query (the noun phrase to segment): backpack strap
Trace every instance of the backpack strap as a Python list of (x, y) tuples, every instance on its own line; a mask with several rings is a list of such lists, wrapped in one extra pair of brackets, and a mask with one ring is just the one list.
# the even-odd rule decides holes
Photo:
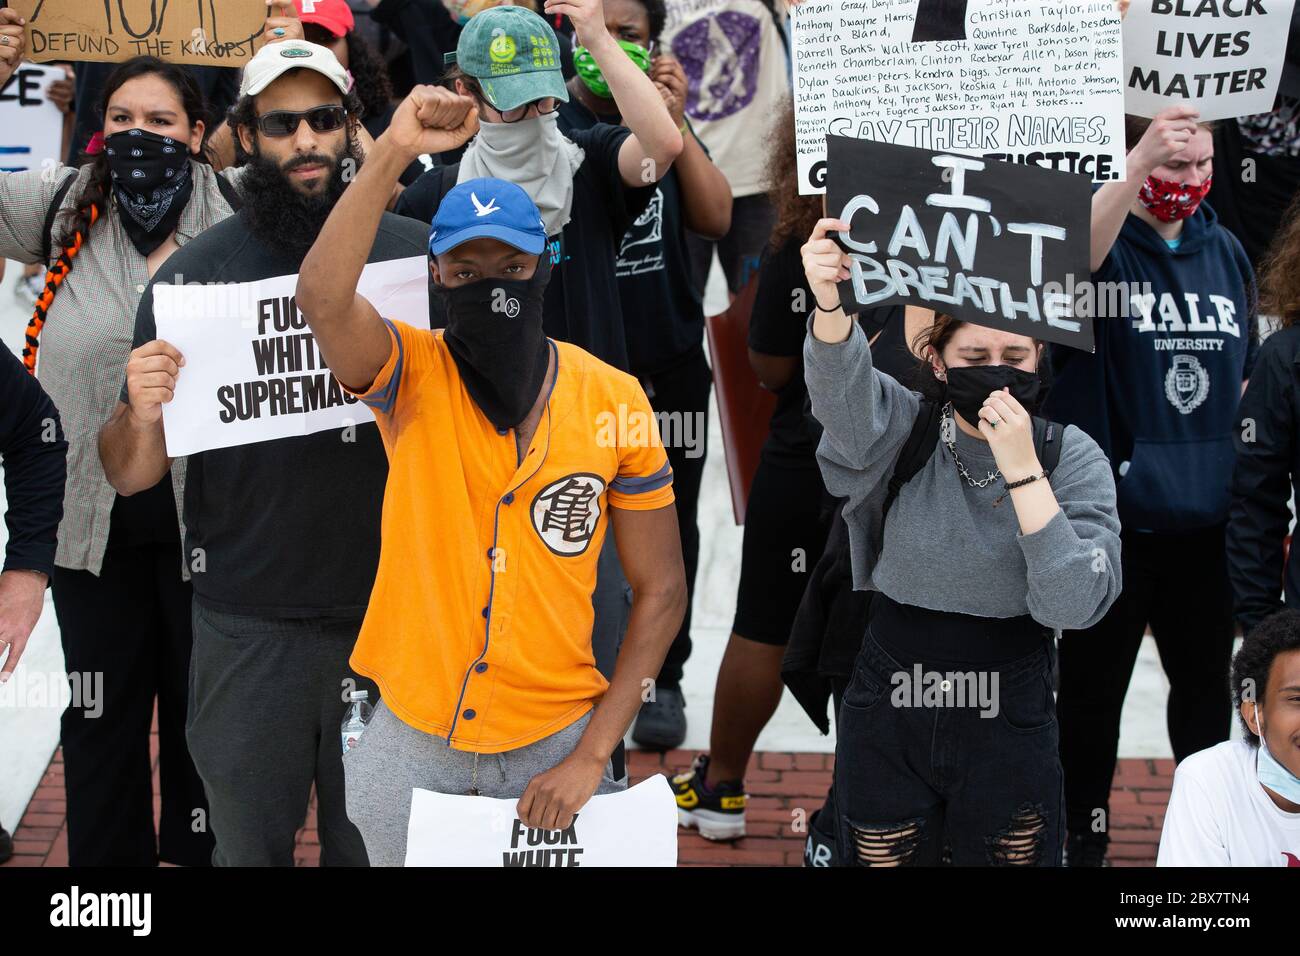
[(41, 264), (47, 267), (51, 257), (53, 241), (52, 234), (56, 218), (60, 210), (66, 195), (77, 178), (77, 174), (74, 170), (67, 176), (59, 186), (47, 210), (42, 233)]
[(1055, 471), (1060, 459), (1064, 426), (1049, 420), (1034, 416), (1032, 420), (1033, 424), (1034, 440), (1035, 447), (1040, 463), (1049, 476)]
[(882, 520), (888, 513), (903, 486), (913, 478), (924, 466), (936, 448), (940, 437), (943, 404), (923, 400), (909, 435), (903, 446), (889, 482), (887, 494), (882, 507)]
[(238, 213), (242, 208), (244, 204), (243, 198), (233, 183), (218, 171), (215, 176), (219, 191), (234, 213)]

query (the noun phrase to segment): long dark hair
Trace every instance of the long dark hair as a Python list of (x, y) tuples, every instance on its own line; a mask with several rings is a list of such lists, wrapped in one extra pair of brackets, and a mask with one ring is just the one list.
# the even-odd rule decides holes
[[(207, 140), (212, 130), (203, 94), (190, 73), (182, 66), (166, 62), (151, 56), (139, 56), (124, 62), (108, 75), (97, 110), (102, 130), (109, 100), (126, 83), (141, 76), (156, 75), (169, 84), (179, 97), (191, 128), (200, 120), (205, 122), (204, 142), (196, 159), (209, 165), (211, 161)], [(92, 169), (76, 204), (61, 213), (63, 231), (55, 230), (58, 244), (67, 246), (79, 231), (87, 238), (90, 224), (90, 209), (93, 205), (101, 218), (106, 211), (110, 190), (110, 176), (106, 153), (102, 151), (94, 154), (83, 153), (82, 158)]]
[(768, 157), (766, 172), (769, 200), (778, 215), (769, 240), (771, 250), (775, 252), (792, 240), (805, 241), (822, 215), (822, 197), (817, 195), (800, 195), (794, 127), (794, 109), (793, 98), (786, 98), (769, 130), (765, 144)]
[[(83, 152), (82, 160), (90, 166), (90, 172), (74, 204), (58, 213), (51, 235), (51, 250), (57, 243), (59, 253), (47, 271), (45, 285), (37, 298), (33, 314), (26, 329), (22, 360), (29, 373), (35, 375), (39, 338), (51, 305), (60, 286), (72, 270), (76, 257), (89, 237), (91, 228), (107, 211), (110, 194), (110, 172), (106, 155), (101, 149), (95, 153)], [(159, 76), (171, 86), (180, 98), (191, 129), (201, 120), (205, 122), (205, 135), (196, 159), (204, 163), (211, 163), (207, 140), (211, 132), (203, 96), (197, 84), (186, 69), (151, 56), (139, 56), (126, 61), (108, 75), (97, 109), (102, 130), (108, 103), (114, 93), (128, 81), (147, 75)]]
[(1261, 292), (1260, 308), (1268, 314), (1277, 316), (1284, 328), (1300, 324), (1300, 220), (1300, 193), (1291, 204), (1289, 212), (1281, 219), (1284, 224), (1275, 237), (1262, 265), (1259, 283)]

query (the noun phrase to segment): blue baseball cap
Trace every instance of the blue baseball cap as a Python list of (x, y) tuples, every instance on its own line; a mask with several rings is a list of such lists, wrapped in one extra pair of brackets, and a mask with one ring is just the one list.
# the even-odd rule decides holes
[(465, 242), (478, 238), (493, 238), (529, 254), (541, 254), (547, 242), (546, 231), (537, 206), (525, 191), (517, 184), (494, 178), (477, 178), (457, 185), (445, 195), (432, 221), (429, 239), (429, 253), (437, 256)]

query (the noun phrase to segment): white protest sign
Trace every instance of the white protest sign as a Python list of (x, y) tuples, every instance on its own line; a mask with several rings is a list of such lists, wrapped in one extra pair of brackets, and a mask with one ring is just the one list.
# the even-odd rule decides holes
[(677, 807), (666, 777), (658, 774), (620, 793), (593, 796), (566, 830), (547, 831), (530, 829), (520, 822), (515, 811), (519, 800), (436, 793), (418, 788), (413, 790), (405, 866), (502, 867), (675, 867), (677, 862)]
[[(154, 313), (158, 337), (173, 344), (186, 358), (172, 401), (162, 407), (168, 456), (179, 457), (207, 450), (303, 435), (375, 421), (370, 409), (343, 390), (326, 367), (303, 314), (297, 310), (294, 295), (299, 276), (288, 275), (247, 283), (160, 284), (154, 287)], [(356, 288), (382, 315), (422, 328), (428, 328), (428, 267), (424, 256), (366, 264)]]
[(0, 91), (0, 172), (18, 172), (30, 169), (52, 168), (63, 161), (62, 141), (64, 113), (46, 97), (50, 83), (65, 77), (63, 68), (23, 63)]
[(1124, 51), (1127, 112), (1148, 118), (1173, 105), (1194, 106), (1205, 121), (1271, 112), (1281, 77), (1295, 0), (1134, 0), (1124, 23)]
[(822, 193), (825, 187), (825, 135), (833, 134), (1080, 173), (1100, 182), (1125, 178), (1124, 99), (1121, 23), (1115, 0), (964, 0), (807, 0), (793, 10), (795, 129), (801, 194)]

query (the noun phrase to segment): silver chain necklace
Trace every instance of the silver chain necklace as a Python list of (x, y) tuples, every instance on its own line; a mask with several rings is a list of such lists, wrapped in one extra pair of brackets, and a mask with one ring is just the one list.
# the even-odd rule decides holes
[(946, 447), (956, 463), (960, 475), (971, 487), (985, 488), (1001, 477), (1000, 470), (987, 472), (987, 477), (981, 480), (977, 480), (972, 477), (958, 456), (955, 443), (955, 433), (956, 427), (951, 402), (944, 406), (941, 424), (941, 434)]

